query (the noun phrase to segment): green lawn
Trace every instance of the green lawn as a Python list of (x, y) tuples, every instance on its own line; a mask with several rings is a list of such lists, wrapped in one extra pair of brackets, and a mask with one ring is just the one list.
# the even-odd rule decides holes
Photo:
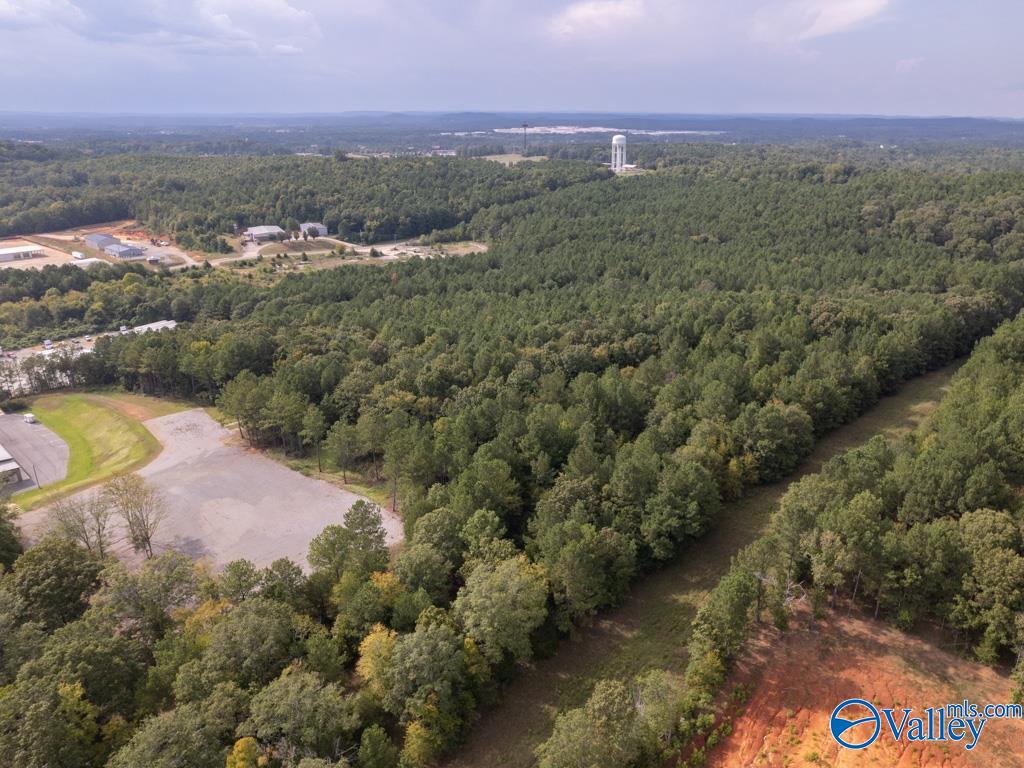
[(172, 412), (182, 407), (174, 403), (124, 394), (75, 393), (42, 396), (31, 401), (31, 409), (39, 421), (52, 430), (67, 443), (69, 450), (68, 472), (64, 480), (41, 488), (27, 491), (14, 497), (13, 501), (26, 510), (101, 482), (115, 475), (134, 470), (148, 463), (161, 449), (159, 442), (141, 423), (141, 419)]

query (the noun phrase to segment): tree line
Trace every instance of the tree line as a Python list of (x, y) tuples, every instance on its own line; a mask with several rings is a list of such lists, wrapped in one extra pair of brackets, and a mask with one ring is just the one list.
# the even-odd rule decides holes
[[(797, 481), (783, 497), (765, 533), (742, 552), (701, 607), (692, 625), (685, 684), (670, 685), (667, 703), (669, 728), (644, 737), (635, 724), (646, 716), (625, 692), (643, 684), (643, 678), (630, 684), (609, 680), (600, 682), (585, 707), (561, 716), (550, 739), (538, 751), (542, 766), (561, 766), (560, 754), (605, 754), (609, 741), (625, 734), (632, 751), (605, 764), (615, 766), (658, 765), (670, 754), (688, 754), (689, 764), (698, 764), (715, 741), (724, 685), (732, 663), (743, 651), (749, 634), (764, 620), (785, 629), (797, 605), (809, 605), (812, 623), (827, 610), (857, 611), (910, 631), (929, 621), (944, 628), (963, 652), (985, 663), (1013, 666), (1014, 701), (1024, 699), (1024, 541), (1018, 488), (1024, 476), (1024, 448), (1020, 436), (1024, 358), (1024, 319), (1003, 324), (992, 337), (984, 340), (957, 374), (937, 410), (914, 432), (894, 442), (880, 436), (827, 462), (820, 472)], [(578, 723), (588, 710), (602, 713), (603, 732)]]
[(569, 185), (606, 178), (610, 173), (595, 164), (565, 161), (509, 168), (490, 161), (448, 158), (406, 158), (346, 160), (315, 156), (190, 157), (126, 154), (97, 157), (21, 159), (21, 155), (0, 164), (0, 236), (38, 233), (132, 217), (152, 231), (173, 234), (182, 246), (218, 252), (224, 249), (222, 238), (254, 225), (275, 224), (293, 232), (304, 221), (324, 222), (332, 235), (368, 243), (420, 236), (458, 224), (483, 207), (542, 194)]

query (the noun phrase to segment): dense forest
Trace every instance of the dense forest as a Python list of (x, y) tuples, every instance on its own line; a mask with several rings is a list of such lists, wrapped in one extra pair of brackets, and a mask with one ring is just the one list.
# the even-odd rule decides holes
[[(389, 488), (404, 520), (408, 541), (389, 558), (374, 509), (363, 505), (311, 542), (307, 573), (285, 560), (261, 572), (243, 560), (210, 577), (174, 555), (161, 555), (134, 574), (58, 537), (5, 558), (12, 570), (0, 579), (0, 625), (20, 628), (0, 635), (0, 760), (22, 765), (168, 766), (281, 765), (427, 766), (448, 750), (521, 664), (620, 599), (630, 583), (714, 526), (719, 505), (792, 470), (818, 437), (852, 418), (909, 378), (961, 356), (1023, 306), (1021, 173), (1006, 170), (974, 173), (835, 163), (832, 158), (761, 158), (741, 150), (639, 176), (573, 184), (538, 196), (482, 196), (447, 235), (486, 238), (488, 254), (290, 275), (267, 287), (218, 271), (160, 276), (113, 270), (79, 283), (58, 270), (4, 284), (3, 333), (173, 317), (184, 322), (175, 332), (102, 338), (91, 355), (55, 357), (23, 368), (33, 387), (112, 385), (218, 404), (252, 443), (298, 454), (321, 450), (328, 471), (358, 471)], [(919, 486), (849, 514), (908, 514), (907, 523), (941, 517), (926, 491), (932, 459), (896, 473)], [(1005, 510), (1003, 499), (987, 497), (997, 466), (956, 476), (979, 506)], [(864, 564), (855, 597), (881, 601), (881, 611), (911, 610), (894, 586), (881, 594)], [(665, 723), (644, 723), (659, 738), (628, 754), (621, 765), (658, 764)], [(186, 193), (219, 218), (220, 179)], [(668, 679), (642, 680), (652, 700), (674, 701)], [(829, 584), (852, 590), (856, 572), (833, 564)], [(797, 551), (788, 578), (802, 579), (812, 554)], [(551, 768), (568, 764), (558, 741), (541, 756)], [(710, 624), (722, 611), (715, 599), (700, 620)], [(987, 632), (976, 611), (964, 631)], [(994, 636), (992, 653), (1006, 649), (1005, 635)], [(616, 706), (618, 687), (598, 691)], [(973, 450), (951, 439), (949, 450)]]
[[(915, 432), (893, 444), (881, 436), (826, 463), (821, 472), (800, 480), (785, 493), (766, 533), (744, 550), (701, 608), (694, 622), (684, 687), (657, 670), (633, 682), (601, 681), (585, 707), (562, 715), (551, 738), (537, 751), (544, 768), (563, 765), (562, 755), (598, 756), (603, 766), (631, 766), (681, 749), (696, 766), (715, 742), (726, 672), (757, 623), (768, 620), (785, 629), (796, 604), (810, 605), (812, 622), (828, 608), (854, 609), (909, 631), (929, 621), (942, 627), (964, 652), (986, 663), (1014, 664), (1015, 700), (1024, 700), (1024, 546), (1019, 489), (1024, 479), (1024, 448), (1021, 425), (1024, 414), (1024, 318), (1017, 318), (983, 341), (958, 373), (938, 409)], [(655, 693), (653, 712), (638, 713), (631, 703), (632, 688)]]
[(417, 236), (452, 227), (484, 207), (530, 197), (568, 185), (607, 177), (610, 172), (593, 164), (569, 161), (507, 167), (494, 162), (445, 158), (413, 159), (348, 159), (342, 153), (334, 157), (182, 157), (121, 154), (97, 158), (85, 157), (47, 161), (49, 155), (0, 142), (0, 236), (38, 233), (132, 217), (156, 232), (169, 232), (197, 247), (211, 249), (216, 236), (235, 233), (253, 225), (276, 224), (294, 231), (302, 221), (323, 221), (333, 235), (370, 242)]

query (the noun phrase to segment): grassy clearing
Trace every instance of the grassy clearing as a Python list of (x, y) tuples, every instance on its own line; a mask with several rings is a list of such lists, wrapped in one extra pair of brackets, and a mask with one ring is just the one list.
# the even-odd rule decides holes
[(273, 243), (260, 249), (259, 253), (265, 257), (283, 254), (290, 254), (295, 255), (303, 253), (326, 252), (332, 251), (338, 247), (337, 243), (331, 240), (312, 238), (310, 240), (286, 241), (282, 243)]
[[(390, 484), (385, 480), (373, 482), (368, 473), (350, 470), (344, 476), (340, 469), (336, 468), (333, 463), (325, 458), (323, 462), (323, 472), (319, 471), (315, 454), (302, 457), (289, 456), (284, 451), (277, 449), (267, 449), (265, 454), (293, 470), (311, 478), (322, 480), (340, 488), (367, 498), (385, 510), (390, 510), (392, 501)], [(344, 482), (346, 475), (348, 482)]]
[(913, 429), (934, 410), (957, 366), (953, 365), (908, 383), (901, 392), (883, 400), (860, 418), (823, 438), (794, 474), (780, 483), (757, 487), (740, 500), (725, 505), (714, 530), (664, 568), (639, 580), (622, 606), (599, 617), (591, 627), (579, 631), (576, 637), (562, 643), (554, 656), (538, 661), (511, 683), (498, 706), (484, 714), (471, 730), (467, 743), (448, 763), (449, 768), (508, 767), (524, 768), (534, 765), (533, 749), (549, 736), (556, 713), (583, 704), (598, 680), (608, 677), (627, 678), (655, 667), (679, 674), (685, 669), (690, 623), (703, 599), (729, 567), (733, 555), (761, 533), (777, 503), (792, 482), (819, 469), (825, 461), (882, 433), (892, 439)]
[(549, 159), (545, 156), (526, 156), (520, 153), (510, 153), (506, 154), (491, 155), (483, 156), (482, 159), (498, 162), (508, 167), (521, 162), (541, 162)]
[(42, 396), (31, 401), (31, 409), (39, 420), (69, 445), (68, 471), (64, 480), (41, 488), (28, 491), (14, 497), (13, 501), (26, 510), (102, 482), (115, 475), (134, 470), (148, 463), (161, 449), (160, 442), (139, 422), (151, 414), (162, 415), (182, 408), (178, 404), (121, 393), (74, 393)]

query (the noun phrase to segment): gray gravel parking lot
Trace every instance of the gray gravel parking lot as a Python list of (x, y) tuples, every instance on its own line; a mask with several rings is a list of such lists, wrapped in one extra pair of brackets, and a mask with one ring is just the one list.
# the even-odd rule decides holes
[(67, 444), (52, 431), (40, 423), (29, 424), (24, 421), (23, 414), (14, 413), (0, 415), (0, 443), (18, 462), (24, 473), (30, 477), (19, 484), (11, 486), (4, 490), (16, 492), (60, 481), (66, 476), (69, 453)]
[[(341, 523), (345, 512), (361, 497), (325, 482), (304, 476), (257, 452), (236, 444), (235, 436), (199, 408), (146, 421), (145, 425), (165, 447), (158, 458), (138, 472), (164, 494), (170, 511), (157, 536), (159, 547), (177, 549), (204, 560), (216, 569), (237, 558), (246, 558), (262, 567), (281, 557), (289, 557), (305, 569), (309, 541), (327, 525)], [(399, 518), (385, 510), (384, 517), (388, 545), (399, 542), (403, 535)]]
[[(201, 409), (193, 409), (146, 421), (145, 426), (162, 444), (164, 450), (138, 473), (164, 496), (169, 510), (155, 537), (156, 551), (177, 550), (207, 563), (216, 571), (232, 560), (246, 558), (260, 568), (286, 556), (307, 570), (308, 543), (328, 525), (342, 523), (346, 511), (361, 497), (326, 482), (307, 477), (239, 443), (236, 434), (224, 428)], [(49, 526), (46, 507), (27, 512), (19, 521), (24, 534), (35, 540)], [(387, 545), (402, 541), (403, 531), (399, 517), (382, 509)], [(130, 562), (139, 560), (122, 539), (114, 548), (117, 554)], [(96, 493), (96, 488), (82, 493)]]

